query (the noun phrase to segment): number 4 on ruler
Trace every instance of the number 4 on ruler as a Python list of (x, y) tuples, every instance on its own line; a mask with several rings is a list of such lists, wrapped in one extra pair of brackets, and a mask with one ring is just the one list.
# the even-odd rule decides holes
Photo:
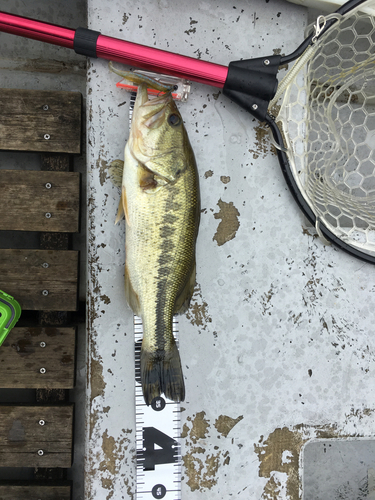
[(151, 470), (155, 470), (155, 465), (174, 463), (178, 461), (178, 455), (179, 446), (178, 442), (154, 427), (143, 427), (143, 449), (139, 454), (138, 458), (143, 461), (143, 470), (147, 471)]

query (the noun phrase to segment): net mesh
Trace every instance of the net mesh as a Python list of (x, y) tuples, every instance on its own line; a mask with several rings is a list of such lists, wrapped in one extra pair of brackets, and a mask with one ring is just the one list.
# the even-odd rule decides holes
[(282, 130), (293, 175), (306, 201), (315, 214), (318, 222), (323, 224), (341, 240), (369, 255), (375, 255), (375, 19), (361, 12), (357, 12), (341, 19), (312, 47), (309, 62), (297, 69), (291, 85), (286, 90), (277, 120), (279, 126)]

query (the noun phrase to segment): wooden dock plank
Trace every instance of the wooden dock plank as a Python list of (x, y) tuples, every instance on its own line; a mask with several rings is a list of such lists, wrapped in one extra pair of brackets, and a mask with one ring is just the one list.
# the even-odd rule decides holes
[(77, 154), (81, 153), (81, 117), (82, 95), (77, 92), (55, 91), (41, 91), (13, 89), (0, 89), (0, 107), (1, 111), (0, 124), (0, 149), (7, 150), (43, 152), (53, 152)]
[(74, 387), (75, 377), (75, 347), (76, 329), (72, 327), (59, 328), (47, 327), (14, 327), (0, 348), (0, 388), (56, 389), (70, 389)]
[(0, 481), (0, 500), (30, 500), (34, 499), (43, 500), (71, 500), (71, 485), (56, 485), (24, 484), (26, 485), (18, 484), (2, 484)]
[(73, 414), (73, 405), (61, 406), (26, 406), (0, 405), (0, 463), (5, 464), (9, 467), (52, 467), (67, 468), (71, 466), (72, 460)]
[(2, 201), (0, 211), (0, 230), (36, 231), (57, 232), (79, 232), (79, 213), (80, 175), (76, 172), (56, 172), (34, 171), (0, 170), (0, 192)]
[(10, 249), (0, 249), (0, 288), (16, 298), (19, 302), (22, 309), (29, 310), (62, 311), (77, 311), (78, 258), (78, 251), (69, 251)]

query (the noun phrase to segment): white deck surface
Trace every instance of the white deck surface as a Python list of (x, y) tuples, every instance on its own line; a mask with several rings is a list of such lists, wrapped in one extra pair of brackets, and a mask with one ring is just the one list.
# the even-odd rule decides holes
[[(270, 151), (267, 132), (258, 122), (215, 89), (194, 83), (189, 101), (179, 106), (196, 156), (200, 177), (202, 215), (197, 247), (197, 285), (190, 311), (180, 318), (180, 348), (187, 393), (182, 412), (183, 500), (247, 499), (298, 499), (302, 495), (303, 445), (313, 438), (374, 437), (374, 396), (374, 268), (316, 239), (289, 193), (274, 153)], [(109, 180), (108, 167), (112, 160), (122, 158), (128, 131), (129, 94), (115, 86), (119, 78), (108, 71), (107, 61), (96, 59), (89, 62), (87, 95), (88, 135), (88, 226), (89, 348), (86, 461), (86, 498), (92, 500), (133, 499), (135, 490), (135, 439), (133, 315), (125, 302), (123, 282), (125, 254), (124, 245), (124, 224), (113, 225), (120, 196)], [(89, 0), (89, 27), (111, 36), (227, 65), (230, 61), (293, 51), (302, 39), (308, 12), (304, 8), (279, 0), (188, 1), (152, 0), (146, 2)]]

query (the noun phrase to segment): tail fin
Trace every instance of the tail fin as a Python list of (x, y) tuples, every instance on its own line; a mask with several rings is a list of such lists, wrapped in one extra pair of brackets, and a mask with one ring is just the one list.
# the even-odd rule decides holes
[(163, 392), (167, 398), (177, 402), (184, 401), (185, 395), (185, 389), (179, 353), (175, 341), (170, 350), (166, 351), (162, 350), (151, 352), (142, 348), (141, 353), (141, 376), (143, 393), (146, 404), (149, 405), (155, 397), (159, 397)]

